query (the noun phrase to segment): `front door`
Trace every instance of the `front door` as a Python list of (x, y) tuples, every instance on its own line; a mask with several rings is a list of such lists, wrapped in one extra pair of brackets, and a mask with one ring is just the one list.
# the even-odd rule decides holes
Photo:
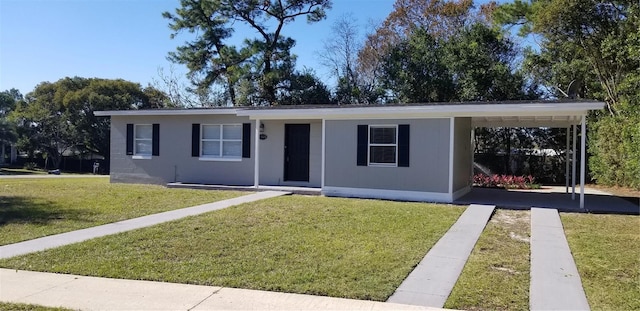
[(284, 181), (300, 181), (309, 182), (310, 135), (310, 124), (285, 124), (284, 161)]

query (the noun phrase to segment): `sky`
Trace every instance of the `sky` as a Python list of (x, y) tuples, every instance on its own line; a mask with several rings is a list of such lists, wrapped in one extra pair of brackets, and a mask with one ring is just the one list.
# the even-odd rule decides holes
[[(158, 70), (162, 68), (166, 75), (172, 66), (176, 76), (183, 77), (187, 70), (183, 65), (173, 64), (166, 59), (168, 53), (191, 38), (189, 34), (180, 34), (174, 39), (169, 38), (172, 32), (168, 27), (168, 20), (161, 16), (164, 11), (174, 12), (180, 4), (180, 0), (0, 0), (0, 91), (16, 88), (23, 94), (33, 91), (36, 85), (44, 81), (54, 82), (65, 77), (105, 78), (110, 79), (120, 78), (146, 86), (159, 78)], [(360, 35), (364, 36), (371, 28), (372, 23), (381, 23), (392, 10), (395, 0), (334, 0), (332, 9), (327, 12), (327, 19), (309, 25), (304, 17), (286, 25), (282, 33), (297, 40), (292, 52), (297, 56), (297, 68), (311, 68), (326, 84), (334, 84), (328, 70), (319, 63), (317, 55), (322, 52), (323, 42), (331, 37), (331, 27), (335, 20), (350, 13), (360, 26)], [(245, 27), (237, 27), (233, 38), (239, 41), (247, 37), (255, 37), (254, 33)]]

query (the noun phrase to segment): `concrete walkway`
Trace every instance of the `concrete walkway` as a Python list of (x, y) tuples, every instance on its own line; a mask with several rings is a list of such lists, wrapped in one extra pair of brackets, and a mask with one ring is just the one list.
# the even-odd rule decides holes
[(437, 242), (389, 299), (387, 302), (436, 307), (443, 307), (455, 284), (470, 254), (493, 212), (495, 206), (483, 205), (470, 205), (443, 237)]
[(442, 310), (434, 308), (378, 302), (317, 296), (206, 286), (156, 282), (102, 278), (71, 275), (0, 269), (0, 301), (19, 303), (24, 303), (84, 310)]
[(589, 305), (586, 298), (580, 277), (570, 250), (558, 212), (554, 209), (531, 208), (531, 237), (530, 241), (531, 253), (530, 310), (590, 310)]
[(169, 211), (140, 217), (94, 227), (44, 237), (8, 245), (0, 246), (0, 259), (16, 256), (75, 243), (95, 238), (151, 226), (158, 224), (208, 212), (222, 209), (236, 205), (280, 196), (288, 194), (290, 192), (274, 191), (263, 191), (239, 197), (192, 207)]

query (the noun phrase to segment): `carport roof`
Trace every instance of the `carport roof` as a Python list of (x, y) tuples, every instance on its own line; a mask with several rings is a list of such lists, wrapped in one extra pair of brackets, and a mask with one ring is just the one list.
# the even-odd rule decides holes
[(605, 102), (586, 100), (560, 100), (548, 101), (536, 100), (534, 101), (502, 101), (480, 102), (450, 102), (374, 105), (311, 105), (289, 106), (212, 108), (182, 109), (131, 110), (115, 111), (101, 111), (95, 112), (95, 116), (113, 116), (198, 115), (229, 115), (246, 116), (252, 119), (268, 120), (273, 119), (283, 119), (287, 120), (298, 119), (324, 119), (328, 120), (351, 119), (407, 119), (453, 117), (470, 117), (474, 126), (481, 127), (564, 127), (580, 123), (582, 116), (586, 115), (590, 110), (599, 110), (604, 108)]

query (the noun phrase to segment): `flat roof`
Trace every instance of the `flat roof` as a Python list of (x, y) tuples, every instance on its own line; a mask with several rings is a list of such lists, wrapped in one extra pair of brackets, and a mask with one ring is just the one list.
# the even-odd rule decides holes
[(160, 116), (183, 115), (229, 115), (244, 116), (254, 120), (283, 120), (322, 119), (329, 120), (352, 119), (406, 119), (429, 118), (458, 117), (471, 117), (474, 126), (485, 127), (496, 127), (507, 126), (512, 127), (567, 126), (580, 123), (582, 117), (592, 110), (599, 110), (604, 108), (605, 102), (590, 100), (521, 100), (517, 101), (449, 102), (372, 105), (294, 105), (202, 108), (100, 111), (93, 113), (97, 116)]

